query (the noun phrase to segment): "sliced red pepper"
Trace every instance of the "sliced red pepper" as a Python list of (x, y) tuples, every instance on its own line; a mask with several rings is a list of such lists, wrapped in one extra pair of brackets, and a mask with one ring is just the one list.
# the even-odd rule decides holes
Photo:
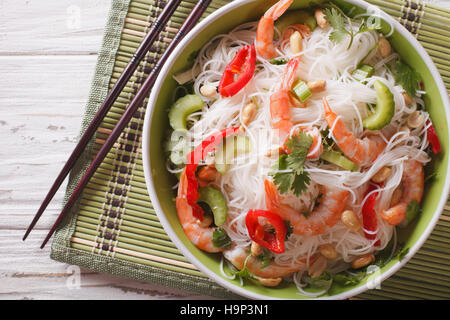
[[(277, 214), (270, 211), (262, 210), (251, 210), (247, 213), (245, 221), (248, 232), (251, 239), (260, 245), (275, 253), (283, 253), (285, 249), (284, 243), (287, 232), (286, 222)], [(266, 232), (262, 224), (261, 226), (259, 219), (261, 217), (265, 218), (268, 224), (270, 224), (274, 228), (275, 232)]]
[[(367, 199), (363, 206), (362, 210), (363, 224), (363, 228), (368, 231), (373, 232), (377, 230), (377, 217), (375, 207), (376, 202), (379, 192), (373, 192)], [(376, 234), (364, 232), (366, 239), (372, 240), (376, 238)], [(370, 185), (366, 195), (375, 190), (380, 186), (378, 185)], [(380, 240), (376, 240), (375, 246), (380, 246)]]
[(198, 191), (199, 183), (196, 176), (196, 172), (199, 162), (205, 159), (208, 153), (214, 150), (222, 142), (224, 138), (236, 132), (240, 127), (234, 127), (232, 128), (227, 128), (212, 134), (205, 139), (191, 152), (187, 156), (186, 174), (187, 182), (187, 192), (186, 199), (188, 203), (193, 209), (193, 215), (202, 221), (204, 212), (202, 208), (196, 203), (199, 197)]
[[(247, 45), (243, 47), (238, 51), (236, 55), (230, 63), (225, 69), (219, 84), (218, 90), (222, 97), (229, 97), (233, 96), (239, 92), (250, 81), (253, 76), (255, 70), (256, 58), (256, 53), (255, 46), (254, 44), (251, 46)], [(235, 75), (238, 75), (236, 79), (235, 80)]]
[(441, 147), (438, 136), (437, 135), (434, 127), (430, 120), (427, 120), (426, 125), (428, 126), (427, 131), (427, 139), (429, 142), (431, 146), (432, 152), (435, 154), (437, 154), (441, 152)]

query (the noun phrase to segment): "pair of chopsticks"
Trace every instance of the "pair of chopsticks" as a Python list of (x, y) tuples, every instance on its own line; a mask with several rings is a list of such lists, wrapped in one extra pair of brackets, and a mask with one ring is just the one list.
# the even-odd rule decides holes
[[(73, 167), (100, 125), (103, 119), (138, 66), (148, 52), (161, 31), (182, 0), (171, 0), (165, 7), (153, 24), (151, 28), (134, 55), (114, 86), (108, 94), (94, 118), (79, 141), (71, 155), (56, 179), (28, 228), (23, 238), (25, 240), (34, 227), (49, 203)], [(98, 152), (65, 205), (40, 247), (42, 250), (55, 231), (58, 224), (73, 205), (112, 147), (138, 108), (142, 104), (152, 88), (163, 65), (175, 48), (184, 37), (196, 24), (212, 0), (200, 0), (196, 4), (176, 35), (155, 65), (138, 92), (130, 103), (122, 116)]]

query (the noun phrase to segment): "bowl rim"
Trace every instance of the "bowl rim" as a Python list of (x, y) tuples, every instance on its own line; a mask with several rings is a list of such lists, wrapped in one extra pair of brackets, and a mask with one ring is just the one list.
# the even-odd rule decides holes
[[(188, 43), (200, 32), (224, 14), (234, 10), (249, 2), (257, 2), (262, 0), (236, 0), (215, 11), (198, 24), (184, 37), (169, 57), (160, 72), (149, 97), (143, 127), (143, 137), (142, 146), (144, 174), (150, 198), (158, 218), (172, 241), (188, 260), (212, 281), (241, 296), (252, 299), (283, 299), (268, 296), (248, 291), (242, 286), (236, 285), (218, 277), (201, 263), (197, 259), (185, 246), (172, 229), (159, 203), (151, 173), (150, 142), (150, 126), (153, 116), (156, 102), (162, 85), (169, 71)], [(431, 58), (415, 37), (397, 21), (380, 9), (383, 18), (392, 24), (395, 30), (401, 34), (414, 48), (423, 60), (430, 71), (442, 99), (450, 137), (450, 99), (440, 74)], [(422, 246), (433, 230), (443, 210), (450, 191), (450, 184), (445, 184), (440, 200), (430, 222), (420, 237), (401, 261), (397, 261), (394, 265), (379, 276), (376, 281), (380, 283), (390, 277), (408, 262)], [(332, 296), (312, 298), (325, 300), (334, 299), (345, 299), (356, 295), (370, 289), (367, 283), (349, 290)], [(344, 1), (366, 9), (373, 7), (378, 7), (362, 0), (346, 0)], [(446, 181), (450, 181), (450, 157), (448, 158)]]

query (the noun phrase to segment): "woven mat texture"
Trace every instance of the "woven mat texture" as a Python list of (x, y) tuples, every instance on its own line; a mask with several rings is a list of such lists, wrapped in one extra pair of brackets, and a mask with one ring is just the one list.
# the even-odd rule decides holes
[[(119, 138), (75, 205), (59, 226), (52, 244), (51, 258), (58, 261), (76, 265), (99, 272), (117, 275), (219, 298), (234, 299), (241, 298), (210, 280), (188, 261), (169, 239), (158, 219), (149, 199), (144, 178), (141, 152), (142, 129), (147, 100), (145, 100)], [(110, 12), (82, 125), (81, 133), (85, 130), (103, 101), (131, 58), (145, 35), (167, 1), (147, 0), (112, 0)], [(365, 299), (450, 299), (450, 199), (432, 234), (417, 254), (396, 274), (382, 283), (382, 289), (367, 291), (357, 297)], [(408, 1), (368, 0), (395, 18), (414, 34), (431, 56), (443, 77), (446, 87), (450, 89), (449, 41), (450, 37), (450, 11), (429, 5), (416, 4)], [(71, 173), (66, 193), (66, 201), (94, 156), (144, 81), (150, 71), (193, 7), (196, 0), (183, 1), (175, 13), (110, 110), (94, 137)], [(213, 0), (204, 17), (231, 1), (223, 0)]]

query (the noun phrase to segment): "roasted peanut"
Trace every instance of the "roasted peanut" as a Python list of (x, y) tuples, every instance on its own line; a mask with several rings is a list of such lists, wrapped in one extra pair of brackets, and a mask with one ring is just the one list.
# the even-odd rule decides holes
[(252, 256), (256, 256), (255, 257), (260, 255), (263, 251), (262, 246), (257, 243), (253, 241), (252, 240), (251, 248), (251, 252)]
[(330, 244), (324, 244), (319, 247), (319, 249), (320, 253), (326, 258), (330, 260), (333, 260), (337, 258), (338, 254), (334, 247)]
[(202, 221), (199, 220), (199, 226), (205, 228), (209, 227), (213, 222), (213, 217), (210, 215), (204, 215)]
[(356, 231), (360, 229), (361, 228), (361, 224), (358, 217), (356, 215), (353, 211), (349, 210), (346, 210), (342, 213), (341, 218), (342, 223), (350, 229)]
[(274, 287), (280, 284), (282, 280), (281, 276), (280, 278), (259, 278), (258, 280), (261, 285), (268, 287)]
[(324, 80), (316, 80), (318, 81), (313, 81), (307, 82), (307, 85), (311, 92), (315, 93), (323, 91), (326, 89), (326, 81)]
[(246, 127), (253, 119), (256, 113), (257, 109), (256, 103), (250, 102), (243, 107), (241, 115), (241, 128), (243, 131), (244, 127), (243, 129), (244, 124)]
[(400, 201), (402, 197), (403, 193), (401, 189), (402, 188), (396, 188), (393, 193), (391, 199), (390, 203), (390, 207), (392, 207), (398, 204)]
[(386, 38), (380, 38), (378, 45), (378, 51), (380, 54), (382, 58), (384, 58), (388, 57), (391, 53), (391, 46), (389, 42)]
[(413, 129), (418, 128), (424, 123), (424, 118), (421, 112), (419, 111), (415, 111), (409, 115), (407, 121), (408, 126)]
[(200, 180), (209, 181), (214, 181), (218, 175), (218, 171), (216, 169), (213, 165), (209, 165), (207, 166), (201, 167), (198, 172), (198, 177)]
[(389, 167), (385, 166), (383, 166), (372, 178), (371, 180), (376, 183), (380, 183), (385, 181), (391, 174), (391, 170)]
[(403, 91), (402, 95), (404, 99), (404, 101), (406, 105), (409, 105), (415, 100), (406, 93), (404, 92)]
[(366, 266), (375, 261), (375, 257), (373, 254), (369, 253), (358, 257), (353, 260), (351, 265), (353, 269), (358, 269)]
[(290, 37), (289, 39), (290, 43), (290, 47), (292, 54), (296, 54), (301, 52), (303, 47), (303, 42), (302, 44), (303, 38), (299, 31), (295, 31)]
[(308, 269), (308, 273), (312, 278), (316, 278), (320, 276), (325, 270), (327, 265), (327, 260), (324, 256), (320, 255), (309, 267)]
[(325, 15), (322, 9), (320, 8), (319, 8), (315, 10), (315, 18), (318, 26), (322, 29), (328, 26), (329, 24), (328, 20), (325, 17)]
[(216, 87), (212, 85), (208, 84), (206, 84), (200, 87), (200, 92), (204, 97), (211, 98), (215, 97), (217, 94)]

